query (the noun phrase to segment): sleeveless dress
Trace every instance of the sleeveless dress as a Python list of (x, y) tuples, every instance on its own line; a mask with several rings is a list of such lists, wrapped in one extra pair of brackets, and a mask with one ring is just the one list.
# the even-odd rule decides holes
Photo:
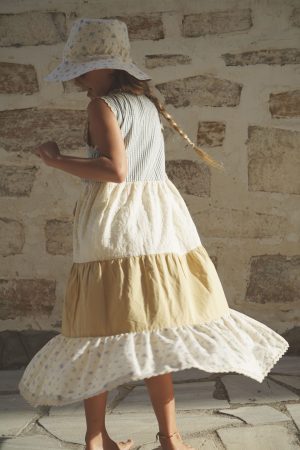
[[(34, 356), (27, 366), (19, 383), (20, 394), (33, 406), (44, 405), (64, 405), (88, 398), (122, 384), (169, 372), (173, 372), (194, 367), (212, 373), (236, 372), (261, 382), (290, 345), (286, 340), (266, 325), (234, 309), (229, 307), (215, 267), (202, 243), (185, 201), (166, 173), (164, 139), (160, 117), (149, 97), (119, 92), (101, 97), (115, 114), (124, 140), (128, 162), (128, 173), (125, 182), (105, 182), (83, 179), (76, 206), (73, 227), (73, 261), (67, 282), (63, 307), (61, 332), (46, 343)], [(98, 157), (100, 151), (86, 143), (89, 158)]]

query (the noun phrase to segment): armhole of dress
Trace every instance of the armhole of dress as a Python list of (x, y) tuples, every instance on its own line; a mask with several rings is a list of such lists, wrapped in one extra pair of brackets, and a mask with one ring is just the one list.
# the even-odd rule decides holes
[(97, 99), (102, 99), (108, 106), (115, 116), (118, 121), (118, 111), (115, 105), (115, 101), (110, 98), (107, 96), (96, 96), (98, 97), (93, 97)]

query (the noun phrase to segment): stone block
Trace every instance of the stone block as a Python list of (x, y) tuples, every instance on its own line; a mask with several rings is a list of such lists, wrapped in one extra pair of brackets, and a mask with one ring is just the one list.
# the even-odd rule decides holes
[(299, 64), (300, 60), (300, 50), (297, 48), (275, 49), (273, 48), (271, 49), (264, 49), (248, 51), (235, 54), (229, 53), (222, 54), (222, 58), (224, 59), (226, 66), (241, 66), (261, 64), (274, 65)]
[[(271, 93), (269, 99), (269, 109), (272, 117), (277, 118), (296, 117), (300, 117), (300, 90), (294, 90), (292, 91), (283, 92), (275, 94)], [(299, 61), (300, 63), (300, 56)]]
[(184, 15), (182, 23), (182, 35), (185, 37), (196, 37), (211, 34), (218, 34), (229, 33), (239, 31), (244, 31), (250, 29), (252, 26), (251, 10), (249, 8), (245, 9), (235, 9), (212, 11)]
[(191, 160), (167, 160), (166, 163), (166, 171), (169, 178), (174, 183), (178, 190), (182, 193), (199, 196), (210, 196), (210, 172), (208, 167), (204, 165)]
[(191, 63), (191, 59), (192, 58), (187, 55), (181, 54), (153, 54), (149, 55), (145, 55), (145, 67), (149, 69), (158, 68), (156, 67), (172, 66), (189, 64)]
[(4, 218), (0, 218), (0, 255), (4, 257), (6, 256), (19, 254), (22, 253), (23, 248), (25, 243), (25, 236), (24, 227), (22, 223), (16, 220)]
[(226, 126), (225, 122), (209, 121), (203, 121), (198, 123), (197, 140), (197, 145), (202, 145), (212, 147), (222, 146), (225, 136), (225, 132)]
[(46, 244), (46, 249), (49, 254), (60, 255), (67, 255), (72, 253), (72, 237), (73, 235), (72, 222), (65, 220), (61, 220), (53, 219), (47, 221), (45, 228)]
[(300, 132), (278, 128), (255, 126), (248, 126), (248, 139), (246, 143), (248, 151), (248, 185), (250, 191), (276, 192), (281, 193), (300, 194), (300, 179), (299, 175), (300, 171), (299, 156), (300, 136)]
[(84, 145), (84, 131), (87, 115), (86, 110), (54, 109), (45, 109), (30, 108), (26, 109), (21, 109), (0, 111), (0, 144), (7, 152), (30, 152), (34, 154), (34, 157), (38, 158), (34, 153), (35, 147), (46, 141), (53, 140), (57, 142), (61, 151), (71, 151), (78, 150), (78, 147)]
[(236, 428), (220, 429), (217, 432), (221, 439), (223, 444), (227, 450), (284, 450), (295, 450), (299, 449), (299, 442), (296, 436), (290, 433), (284, 426), (274, 425), (260, 425), (262, 426)]
[(36, 166), (30, 166), (4, 165), (0, 165), (0, 197), (29, 197), (31, 193), (38, 169)]
[(273, 403), (292, 400), (299, 400), (299, 396), (282, 386), (266, 378), (262, 383), (245, 376), (237, 375), (230, 375), (223, 375), (220, 381), (224, 384), (228, 394), (230, 403), (238, 403), (242, 404), (249, 403), (257, 403), (261, 404)]
[(129, 40), (151, 40), (155, 41), (160, 39), (164, 39), (164, 31), (161, 13), (154, 13), (152, 14), (135, 15), (127, 16), (113, 16), (112, 18), (118, 19), (125, 22), (128, 29)]
[(32, 94), (39, 91), (39, 87), (38, 83), (37, 76), (34, 66), (30, 64), (21, 64), (5, 62), (0, 62), (0, 94)]
[(265, 238), (273, 238), (276, 236), (285, 237), (288, 224), (286, 217), (259, 212), (254, 212), (247, 209), (208, 207), (210, 208), (202, 208), (199, 212), (195, 212), (193, 216), (202, 234), (206, 236), (217, 237), (256, 239)]
[(284, 422), (288, 421), (291, 419), (286, 415), (272, 407), (265, 405), (259, 406), (248, 406), (240, 407), (232, 409), (224, 410), (219, 410), (219, 412), (227, 415), (232, 416), (239, 418), (248, 424), (255, 425), (271, 423)]
[(56, 286), (56, 281), (36, 278), (32, 279), (15, 279), (0, 279), (0, 308), (2, 320), (13, 319), (20, 316), (25, 317), (31, 317), (34, 311), (35, 317), (41, 314), (45, 314), (49, 315), (52, 311), (56, 300), (56, 296), (55, 292)]
[(9, 46), (14, 46), (18, 47), (23, 46), (46, 45), (50, 45), (65, 41), (67, 37), (66, 22), (66, 18), (64, 12), (50, 12), (30, 11), (28, 12), (13, 14), (0, 14), (0, 46), (6, 47)]
[(287, 404), (286, 406), (289, 413), (291, 414), (292, 418), (296, 425), (299, 431), (300, 431), (300, 405), (299, 403), (297, 404)]
[[(32, 407), (18, 394), (11, 395), (1, 395), (0, 410), (0, 437), (12, 437), (21, 432), (32, 420), (37, 418), (37, 409)], [(1, 450), (6, 447), (2, 447), (2, 442), (0, 442), (0, 446)], [(14, 447), (15, 449), (19, 447)]]
[(276, 254), (274, 255), (266, 255), (252, 256), (250, 262), (250, 278), (246, 293), (245, 300), (249, 302), (264, 304), (267, 303), (286, 303), (299, 301), (300, 283), (299, 273), (300, 265), (300, 256), (288, 256)]
[(171, 104), (175, 107), (188, 106), (235, 106), (239, 105), (242, 86), (240, 83), (234, 82), (229, 80), (223, 79), (208, 75), (198, 75), (189, 77), (156, 84), (155, 86), (161, 93), (164, 96), (166, 104)]

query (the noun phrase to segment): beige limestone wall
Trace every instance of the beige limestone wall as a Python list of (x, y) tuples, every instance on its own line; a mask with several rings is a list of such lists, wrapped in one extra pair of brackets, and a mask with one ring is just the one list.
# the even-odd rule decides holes
[(65, 285), (72, 260), (72, 212), (80, 184), (79, 178), (47, 166), (33, 154), (34, 147), (50, 138), (57, 141), (63, 153), (84, 156), (82, 136), (88, 97), (71, 83), (49, 83), (42, 78), (58, 64), (72, 21), (79, 17), (115, 17), (127, 22), (134, 61), (153, 77), (157, 95), (184, 131), (215, 158), (224, 163), (225, 173), (204, 164), (183, 138), (163, 119), (166, 147), (167, 173), (180, 191), (190, 210), (202, 241), (216, 266), (230, 306), (259, 320), (288, 337), (294, 349), (299, 345), (299, 296), (300, 286), (299, 267), (300, 257), (299, 232), (300, 60), (300, 6), (297, 0), (266, 1), (222, 0), (145, 2), (60, 0), (26, 1), (9, 0), (0, 3), (0, 149), (1, 153), (0, 176), (1, 227), (0, 240), (1, 277), (0, 282), (0, 330), (59, 330)]

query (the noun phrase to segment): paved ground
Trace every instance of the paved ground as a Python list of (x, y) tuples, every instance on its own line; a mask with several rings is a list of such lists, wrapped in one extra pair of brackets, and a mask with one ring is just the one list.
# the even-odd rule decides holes
[[(235, 374), (211, 374), (192, 369), (173, 373), (178, 427), (186, 443), (203, 450), (293, 450), (300, 449), (300, 357), (292, 356), (283, 356), (263, 383), (259, 383), (247, 377)], [(31, 408), (18, 393), (17, 384), (23, 371), (0, 371), (0, 450), (35, 450), (84, 449), (85, 421), (83, 402), (61, 407), (47, 407)], [(135, 440), (135, 449), (148, 450), (160, 448), (159, 443), (155, 442), (155, 435), (158, 430), (156, 419), (149, 399), (144, 380), (120, 386), (109, 392), (106, 423), (113, 440), (126, 440), (129, 436)]]

